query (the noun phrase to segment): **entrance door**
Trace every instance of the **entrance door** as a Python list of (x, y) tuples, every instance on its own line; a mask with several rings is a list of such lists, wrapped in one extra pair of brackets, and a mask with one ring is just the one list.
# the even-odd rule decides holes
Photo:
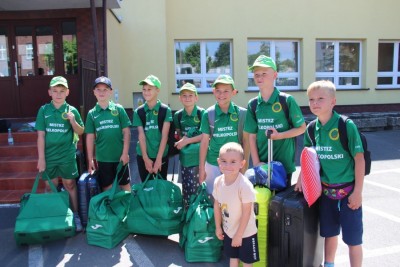
[[(7, 58), (2, 66), (0, 58), (0, 72), (5, 74), (0, 79), (0, 91), (7, 95), (4, 100), (0, 98), (0, 103), (1, 117), (35, 117), (40, 106), (51, 100), (48, 94), (48, 90), (50, 79), (56, 75), (61, 75), (67, 78), (71, 85), (77, 85), (78, 80), (77, 73), (78, 68), (77, 63), (77, 53), (76, 44), (75, 23), (70, 21), (59, 21), (49, 20), (47, 21), (21, 21), (13, 22), (8, 25), (0, 26), (0, 50), (3, 45)], [(67, 99), (70, 102), (78, 102), (77, 99)], [(74, 93), (72, 98), (76, 97), (78, 94)]]

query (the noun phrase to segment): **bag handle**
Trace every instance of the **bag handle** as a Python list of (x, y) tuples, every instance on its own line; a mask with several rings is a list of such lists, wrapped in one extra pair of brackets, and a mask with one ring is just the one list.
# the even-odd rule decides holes
[[(117, 167), (116, 175), (114, 179), (112, 187), (110, 192), (109, 199), (112, 200), (117, 192), (119, 187), (118, 186), (118, 185), (122, 178), (127, 168), (128, 164), (125, 165), (124, 166), (122, 161), (120, 161)], [(118, 179), (118, 174), (123, 170), (122, 174), (120, 179)]]
[(47, 173), (45, 172), (38, 172), (36, 176), (35, 181), (33, 185), (31, 193), (34, 194), (37, 192), (37, 188), (39, 183), (40, 178), (41, 178), (46, 181), (48, 181), (48, 183), (52, 191), (52, 192), (56, 193), (58, 192), (56, 187), (55, 186), (51, 181)]
[[(211, 203), (209, 200), (208, 195), (206, 189), (207, 184), (204, 182), (197, 188), (196, 196), (194, 200), (190, 203), (190, 207), (195, 206), (193, 207), (197, 207), (202, 201), (205, 201), (208, 202), (206, 203), (211, 205)], [(186, 215), (186, 222), (189, 222), (193, 216), (195, 212), (196, 209), (194, 208), (190, 208), (189, 207), (188, 212)]]

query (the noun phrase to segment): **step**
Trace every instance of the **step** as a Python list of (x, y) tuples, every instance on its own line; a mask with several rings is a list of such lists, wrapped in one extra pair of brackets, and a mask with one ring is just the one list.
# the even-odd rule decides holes
[[(13, 132), (12, 135), (14, 140), (14, 144), (22, 143), (27, 142), (37, 142), (37, 133), (35, 132)], [(0, 133), (0, 144), (5, 145), (9, 144), (8, 143), (8, 133)]]
[(37, 155), (37, 143), (35, 142), (26, 142), (22, 143), (17, 143), (13, 145), (3, 145), (5, 144), (0, 145), (0, 159), (2, 160), (3, 157), (12, 157), (28, 155)]
[(13, 157), (5, 156), (1, 157), (0, 166), (0, 173), (24, 172), (35, 172), (37, 169), (37, 155), (32, 155), (30, 156), (25, 156)]
[[(0, 186), (1, 190), (24, 190), (29, 191), (32, 189), (37, 173), (38, 172), (14, 172), (10, 173), (4, 173), (0, 174)], [(42, 180), (40, 180), (39, 183), (38, 188), (44, 188), (46, 183)]]

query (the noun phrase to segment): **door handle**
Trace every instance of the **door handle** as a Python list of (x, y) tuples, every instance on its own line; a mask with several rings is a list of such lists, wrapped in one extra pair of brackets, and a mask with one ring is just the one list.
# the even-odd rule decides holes
[(18, 64), (19, 63), (15, 62), (15, 73), (16, 85), (19, 86), (18, 73)]

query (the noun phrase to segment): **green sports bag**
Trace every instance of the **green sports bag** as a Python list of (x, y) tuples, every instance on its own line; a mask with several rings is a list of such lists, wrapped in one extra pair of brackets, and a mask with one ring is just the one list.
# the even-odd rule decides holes
[(127, 220), (128, 230), (132, 233), (165, 236), (182, 232), (183, 222), (183, 204), (181, 190), (177, 185), (169, 181), (162, 179), (160, 175), (149, 174), (143, 183), (132, 185), (132, 194), (130, 210)]
[[(14, 231), (14, 236), (17, 244), (21, 245), (40, 244), (51, 241), (70, 237), (75, 235), (75, 225), (73, 219), (73, 213), (69, 206), (69, 195), (67, 191), (57, 192), (56, 188), (47, 175), (47, 174), (40, 172), (37, 175), (31, 192), (23, 195), (21, 199), (19, 213), (16, 219)], [(52, 192), (48, 193), (36, 193), (39, 181), (39, 180), (42, 175), (43, 179), (48, 181)]]
[(212, 203), (208, 196), (205, 181), (198, 188), (196, 195), (192, 195), (191, 198), (190, 205), (185, 217), (185, 223), (180, 240), (180, 246), (185, 250), (185, 260), (188, 262), (218, 262), (221, 256), (222, 241), (217, 238), (215, 234), (215, 225), (213, 204)]
[(87, 239), (88, 244), (108, 248), (113, 248), (129, 235), (126, 225), (126, 219), (129, 209), (129, 205), (131, 193), (127, 191), (120, 190), (118, 183), (118, 175), (121, 171), (125, 172), (128, 165), (123, 166), (121, 161), (117, 169), (117, 174), (115, 178), (111, 189), (94, 196), (90, 199), (88, 218), (88, 223), (86, 227)]

